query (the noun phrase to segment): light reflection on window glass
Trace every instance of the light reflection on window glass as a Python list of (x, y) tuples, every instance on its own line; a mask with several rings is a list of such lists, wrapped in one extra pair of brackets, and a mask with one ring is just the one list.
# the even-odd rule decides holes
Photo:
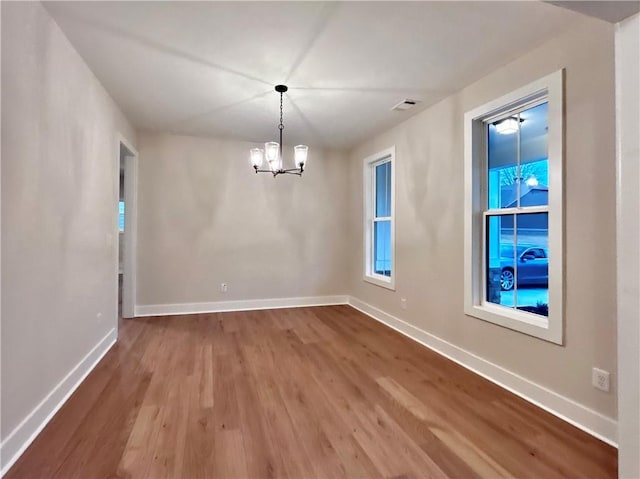
[[(493, 209), (544, 205), (548, 205), (548, 186), (549, 182), (548, 161), (548, 103), (545, 102), (516, 114), (490, 123), (487, 129), (488, 153), (488, 208)], [(516, 128), (499, 134), (499, 125), (506, 120), (514, 120)]]

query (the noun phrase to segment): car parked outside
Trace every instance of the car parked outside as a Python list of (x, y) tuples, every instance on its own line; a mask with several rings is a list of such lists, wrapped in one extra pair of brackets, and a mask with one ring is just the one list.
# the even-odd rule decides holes
[(501, 257), (500, 261), (501, 267), (500, 284), (502, 290), (507, 291), (512, 290), (516, 283), (516, 276), (517, 276), (517, 286), (528, 285), (548, 285), (548, 251), (546, 248), (534, 245), (528, 245), (520, 244), (516, 246), (515, 256), (513, 245), (501, 245)]

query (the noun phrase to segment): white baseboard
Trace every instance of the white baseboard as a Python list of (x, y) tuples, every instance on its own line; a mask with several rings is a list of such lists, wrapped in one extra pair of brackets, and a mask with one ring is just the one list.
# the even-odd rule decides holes
[(588, 433), (617, 448), (617, 421), (601, 414), (577, 402), (505, 369), (478, 356), (414, 326), (356, 298), (349, 296), (349, 304), (356, 309), (468, 369)]
[(271, 309), (334, 305), (341, 305), (348, 304), (348, 296), (344, 295), (336, 295), (334, 296), (326, 296), (248, 300), (229, 301), (198, 303), (187, 303), (171, 304), (149, 305), (137, 305), (135, 308), (135, 317), (195, 314), (202, 313), (225, 312)]
[(0, 462), (1, 466), (0, 477), (4, 475), (44, 428), (52, 418), (117, 340), (117, 330), (114, 328), (68, 373), (30, 413), (8, 436), (0, 445)]

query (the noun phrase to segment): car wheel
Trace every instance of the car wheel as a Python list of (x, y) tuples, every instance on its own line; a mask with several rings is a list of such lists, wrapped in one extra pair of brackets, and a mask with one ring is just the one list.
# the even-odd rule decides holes
[(500, 277), (500, 281), (501, 289), (505, 291), (513, 290), (515, 283), (515, 278), (513, 270), (509, 269), (510, 268), (506, 268), (502, 270)]

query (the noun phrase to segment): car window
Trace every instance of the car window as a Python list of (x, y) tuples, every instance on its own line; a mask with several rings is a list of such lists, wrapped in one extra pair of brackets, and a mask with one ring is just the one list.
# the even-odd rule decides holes
[[(501, 257), (506, 258), (514, 258), (514, 249), (512, 245), (502, 245), (500, 251)], [(516, 248), (516, 252), (517, 256), (521, 256), (521, 255), (530, 248), (528, 246), (524, 246), (518, 245)]]
[(545, 258), (546, 256), (544, 250), (540, 248), (535, 248), (531, 250), (535, 257), (538, 258)]

